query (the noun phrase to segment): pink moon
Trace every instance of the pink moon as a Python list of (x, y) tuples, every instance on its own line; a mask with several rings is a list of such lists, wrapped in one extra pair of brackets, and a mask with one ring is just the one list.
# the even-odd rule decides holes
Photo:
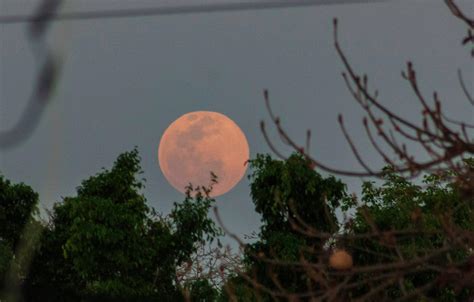
[(190, 183), (194, 186), (210, 186), (211, 171), (218, 176), (218, 183), (214, 186), (210, 195), (214, 197), (224, 194), (232, 189), (241, 179), (244, 175), (247, 167), (246, 162), (249, 158), (249, 147), (245, 135), (236, 123), (226, 116), (220, 113), (208, 111), (195, 111), (183, 115), (174, 121), (165, 131), (160, 141), (158, 151), (158, 159), (161, 170), (169, 183), (180, 192), (185, 192), (185, 187)]

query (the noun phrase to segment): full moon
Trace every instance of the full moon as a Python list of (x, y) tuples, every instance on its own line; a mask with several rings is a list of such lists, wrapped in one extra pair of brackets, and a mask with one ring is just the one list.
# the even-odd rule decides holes
[(160, 141), (158, 151), (158, 159), (160, 167), (165, 177), (172, 186), (179, 191), (185, 193), (185, 187), (190, 183), (195, 187), (200, 186), (208, 187), (211, 182), (211, 171), (217, 176), (218, 183), (214, 185), (210, 195), (215, 197), (224, 194), (233, 188), (242, 178), (246, 170), (246, 162), (249, 158), (249, 147), (246, 137), (238, 125), (225, 115), (216, 112), (204, 111), (197, 111), (185, 114), (174, 121), (165, 131)]

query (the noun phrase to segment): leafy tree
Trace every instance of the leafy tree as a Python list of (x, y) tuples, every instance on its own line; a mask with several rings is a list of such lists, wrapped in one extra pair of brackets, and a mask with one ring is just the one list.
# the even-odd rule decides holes
[[(262, 224), (257, 242), (247, 245), (245, 252), (245, 260), (247, 267), (247, 275), (257, 281), (266, 292), (262, 293), (265, 300), (279, 296), (272, 296), (269, 292), (283, 288), (289, 293), (296, 293), (306, 290), (309, 280), (301, 268), (289, 267), (284, 263), (293, 262), (298, 262), (302, 253), (311, 261), (317, 262), (318, 258), (315, 254), (305, 252), (312, 250), (322, 250), (326, 240), (322, 238), (308, 236), (298, 231), (294, 226), (303, 220), (309, 226), (322, 232), (332, 233), (338, 230), (338, 224), (334, 211), (339, 205), (341, 200), (347, 197), (344, 184), (333, 177), (324, 178), (312, 169), (309, 162), (299, 154), (294, 154), (285, 161), (275, 160), (267, 155), (258, 155), (255, 160), (249, 161), (253, 171), (250, 177), (251, 181), (251, 195), (257, 212), (261, 214)], [(249, 285), (242, 277), (232, 279), (227, 286), (246, 299), (256, 296), (249, 292)]]
[(196, 243), (202, 241), (212, 241), (220, 232), (206, 215), (213, 201), (200, 187), (195, 195), (188, 194), (183, 203), (176, 203), (170, 217), (163, 217), (147, 206), (145, 197), (138, 191), (143, 188), (143, 183), (136, 176), (141, 173), (137, 149), (120, 155), (111, 170), (105, 170), (86, 180), (77, 189), (77, 196), (64, 198), (63, 203), (55, 204), (50, 223), (45, 232), (26, 283), (25, 290), (28, 300), (47, 301), (77, 301), (81, 300), (96, 301), (120, 300), (125, 301), (179, 301), (184, 299), (181, 288), (174, 281), (176, 267), (186, 261), (195, 250)]
[(36, 214), (37, 214), (38, 194), (32, 190), (32, 188), (22, 183), (18, 184), (13, 184), (2, 176), (0, 176), (0, 224), (3, 228), (0, 228), (0, 239), (3, 241), (8, 243), (12, 248), (16, 247), (22, 237), (23, 229), (28, 221)]
[[(267, 156), (258, 156), (251, 164), (254, 169), (251, 187), (256, 210), (262, 215), (262, 226), (256, 242), (245, 246), (245, 268), (229, 279), (222, 290), (220, 301), (265, 301), (298, 299), (306, 302), (313, 298), (329, 297), (347, 301), (355, 299), (370, 300), (389, 300), (406, 299), (415, 301), (418, 296), (441, 301), (464, 301), (473, 296), (472, 270), (473, 252), (469, 237), (474, 229), (474, 213), (472, 196), (466, 196), (464, 191), (455, 180), (456, 172), (427, 175), (421, 184), (406, 179), (391, 168), (384, 169), (384, 183), (364, 182), (360, 203), (354, 198), (346, 195), (344, 185), (332, 177), (324, 178), (312, 170), (304, 156), (293, 155), (285, 161), (274, 160)], [(344, 211), (353, 211), (352, 218), (342, 225), (337, 223), (333, 212), (338, 207)], [(332, 255), (344, 256), (349, 264), (331, 265)], [(472, 159), (464, 162), (472, 170)], [(466, 276), (461, 282), (453, 282), (461, 276)]]
[[(221, 302), (234, 301), (257, 301), (262, 300), (260, 295), (256, 289), (252, 285), (249, 281), (240, 276), (236, 275), (229, 278), (226, 283), (221, 290), (220, 294), (218, 297), (217, 301)], [(246, 273), (244, 272), (238, 272), (241, 273)]]
[[(402, 281), (396, 282), (385, 291), (390, 299), (400, 298), (405, 294), (415, 289), (425, 286), (432, 287), (427, 293), (427, 297), (441, 301), (461, 301), (467, 298), (474, 288), (471, 281), (455, 284), (449, 281), (449, 276), (443, 268), (449, 265), (454, 272), (461, 273), (465, 269), (462, 264), (468, 262), (468, 258), (473, 256), (465, 240), (461, 237), (454, 238), (449, 235), (449, 231), (461, 230), (474, 232), (474, 205), (463, 196), (456, 183), (443, 181), (447, 175), (426, 175), (422, 185), (415, 184), (400, 176), (390, 169), (386, 169), (385, 183), (380, 187), (369, 181), (363, 184), (362, 202), (348, 228), (350, 234), (386, 233), (384, 236), (362, 237), (352, 237), (346, 244), (351, 247), (355, 263), (362, 266), (377, 265), (388, 263), (400, 263), (400, 269), (395, 268), (392, 273), (402, 275)], [(428, 259), (413, 267), (403, 268), (403, 262), (419, 258), (428, 256)], [(370, 292), (369, 285), (355, 288), (354, 295)], [(358, 275), (357, 279), (370, 278), (371, 273)], [(373, 282), (370, 286), (375, 286), (379, 282)]]
[[(369, 76), (357, 70), (339, 40), (338, 20), (334, 19), (334, 47), (344, 67), (343, 77), (348, 90), (364, 112), (363, 127), (375, 152), (391, 169), (385, 171), (373, 166), (373, 161), (364, 158), (364, 153), (357, 145), (357, 141), (351, 134), (341, 114), (338, 119), (342, 132), (361, 168), (357, 170), (338, 168), (323, 162), (308, 153), (312, 133), (308, 130), (305, 145), (300, 144), (290, 136), (280, 118), (271, 107), (268, 91), (263, 92), (270, 119), (283, 143), (310, 160), (311, 164), (321, 170), (338, 175), (377, 178), (387, 181), (384, 186), (378, 187), (370, 183), (364, 184), (364, 195), (360, 207), (349, 200), (343, 205), (342, 210), (351, 208), (357, 211), (356, 220), (346, 226), (347, 233), (334, 235), (336, 249), (342, 250), (338, 255), (347, 259), (338, 267), (352, 267), (348, 272), (326, 270), (320, 263), (310, 263), (318, 268), (310, 271), (326, 283), (326, 290), (312, 296), (319, 299), (331, 298), (345, 300), (357, 297), (358, 300), (398, 299), (405, 300), (474, 300), (474, 257), (472, 249), (474, 242), (472, 227), (473, 216), (472, 211), (474, 191), (472, 159), (465, 161), (474, 154), (471, 121), (458, 120), (447, 116), (439, 92), (435, 90), (430, 98), (421, 87), (420, 79), (413, 61), (408, 61), (401, 75), (411, 89), (422, 110), (418, 121), (412, 121), (390, 108), (370, 82)], [(453, 15), (467, 26), (467, 34), (462, 40), (462, 45), (474, 45), (474, 19), (454, 0), (444, 0)], [(468, 106), (474, 104), (474, 100), (462, 75), (462, 71), (458, 69), (458, 80)], [(430, 173), (422, 188), (400, 177), (420, 177), (425, 173)], [(264, 121), (261, 128), (270, 148), (281, 157), (286, 156), (270, 141)], [(350, 256), (341, 246), (351, 250), (355, 259)], [(328, 258), (335, 260), (335, 248)], [(325, 235), (318, 232), (311, 232), (311, 236)], [(413, 146), (419, 147), (415, 153), (411, 152)], [(286, 288), (280, 288), (280, 293), (285, 294)], [(345, 296), (340, 293), (351, 293)]]
[(202, 279), (203, 280), (198, 280), (191, 283), (187, 285), (185, 289), (187, 292), (187, 300), (195, 302), (205, 302), (216, 301), (218, 294), (218, 289), (214, 288), (208, 280)]
[(10, 266), (11, 261), (13, 258), (13, 252), (11, 248), (4, 240), (0, 241), (0, 277), (1, 279), (0, 284), (3, 292), (3, 288), (4, 284), (3, 283)]
[[(37, 213), (38, 198), (38, 194), (32, 190), (32, 188), (22, 183), (18, 184), (13, 184), (2, 176), (0, 176), (0, 295), (2, 297), (8, 270), (9, 271), (12, 265), (15, 269), (14, 274), (21, 274), (22, 265), (20, 262), (21, 258), (15, 257), (15, 253), (21, 241), (28, 241), (28, 235), (24, 231), (27, 225), (35, 222), (34, 218)], [(17, 278), (20, 276), (12, 276)]]

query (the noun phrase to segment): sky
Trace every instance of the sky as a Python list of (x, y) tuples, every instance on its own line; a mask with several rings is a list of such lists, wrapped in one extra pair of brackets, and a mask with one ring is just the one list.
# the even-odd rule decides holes
[[(368, 143), (361, 124), (362, 111), (351, 97), (341, 77), (342, 65), (334, 49), (332, 35), (332, 18), (338, 17), (341, 45), (356, 69), (369, 75), (369, 85), (379, 90), (380, 100), (394, 111), (416, 121), (421, 109), (408, 85), (400, 76), (407, 60), (412, 60), (418, 73), (421, 89), (429, 98), (435, 88), (439, 92), (446, 113), (461, 120), (472, 121), (474, 114), (463, 95), (457, 80), (457, 69), (461, 67), (470, 90), (474, 81), (474, 72), (468, 49), (461, 47), (460, 42), (466, 32), (464, 24), (450, 14), (443, 1), (393, 1), (376, 3), (359, 3), (251, 11), (209, 13), (98, 20), (79, 20), (54, 23), (48, 35), (48, 43), (62, 58), (64, 65), (55, 94), (29, 138), (12, 148), (0, 149), (0, 173), (14, 182), (25, 182), (40, 194), (41, 208), (49, 208), (62, 197), (74, 195), (81, 181), (110, 166), (118, 155), (137, 146), (140, 152), (146, 185), (144, 192), (149, 204), (165, 214), (170, 212), (173, 202), (183, 201), (183, 196), (168, 183), (159, 168), (157, 157), (158, 144), (164, 130), (178, 117), (188, 112), (201, 110), (221, 112), (238, 124), (248, 138), (251, 158), (258, 153), (271, 153), (259, 128), (260, 121), (266, 121), (273, 142), (287, 155), (292, 150), (282, 144), (271, 125), (263, 100), (262, 90), (269, 89), (273, 111), (281, 117), (284, 126), (295, 140), (303, 143), (306, 129), (311, 129), (313, 135), (311, 153), (318, 159), (335, 167), (350, 169), (360, 169), (337, 124), (337, 114), (342, 113), (351, 134), (366, 159), (378, 168), (382, 163)], [(39, 67), (30, 50), (24, 24), (1, 24), (0, 29), (0, 132), (14, 126), (26, 106)], [(260, 218), (255, 212), (250, 196), (249, 182), (245, 177), (233, 190), (217, 198), (216, 202), (223, 221), (228, 229), (241, 236), (258, 230)], [(66, 2), (65, 11), (93, 10), (170, 5), (171, 1), (70, 1)], [(0, 0), (0, 15), (31, 13), (37, 1)], [(350, 192), (359, 192), (361, 178), (344, 178)], [(459, 0), (460, 7), (473, 14), (474, 6), (470, 0)], [(178, 3), (214, 3), (219, 1), (183, 1)]]

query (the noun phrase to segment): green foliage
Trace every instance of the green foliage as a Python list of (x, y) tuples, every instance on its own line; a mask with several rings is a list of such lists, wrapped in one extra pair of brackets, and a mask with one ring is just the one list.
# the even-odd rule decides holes
[[(378, 231), (419, 231), (418, 235), (392, 237), (388, 238), (385, 243), (378, 240), (368, 239), (358, 239), (348, 243), (353, 249), (354, 262), (358, 265), (373, 265), (383, 263), (399, 261), (400, 253), (406, 259), (413, 259), (436, 251), (442, 247), (446, 242), (450, 242), (454, 248), (450, 251), (432, 259), (432, 264), (446, 266), (450, 261), (461, 262), (466, 260), (469, 254), (463, 245), (452, 241), (446, 234), (445, 229), (445, 222), (450, 221), (458, 228), (468, 231), (474, 231), (474, 213), (473, 204), (465, 201), (454, 183), (445, 181), (444, 177), (437, 175), (427, 175), (421, 185), (416, 185), (386, 168), (385, 183), (379, 187), (372, 182), (367, 182), (363, 184), (362, 205), (357, 210), (348, 232), (355, 234), (363, 234)], [(422, 270), (405, 276), (404, 286), (406, 290), (412, 290), (437, 279), (441, 273), (431, 270)], [(445, 301), (454, 301), (463, 300), (466, 296), (466, 290), (455, 295), (452, 286), (435, 288), (430, 293), (430, 297)], [(390, 298), (395, 299), (401, 296), (401, 288), (397, 284), (389, 289)], [(364, 292), (368, 288), (357, 288), (353, 294)], [(396, 243), (397, 249), (390, 246), (390, 242)], [(367, 275), (361, 276), (359, 278), (367, 278)]]
[(26, 231), (30, 225), (36, 224), (35, 215), (37, 214), (38, 194), (33, 191), (32, 188), (22, 183), (18, 184), (13, 184), (2, 176), (0, 176), (0, 301), (3, 296), (8, 294), (7, 279), (13, 278), (18, 279), (25, 268), (23, 255), (14, 255), (21, 242), (28, 243), (32, 236)]
[(56, 204), (54, 213), (49, 225), (45, 227), (39, 242), (24, 284), (24, 296), (27, 301), (79, 301), (82, 289), (86, 286), (84, 281), (75, 270), (70, 260), (64, 258), (63, 247), (68, 238), (69, 234), (68, 230), (70, 223), (64, 215), (65, 207), (58, 207)]
[[(105, 170), (86, 180), (77, 188), (77, 196), (64, 198), (63, 203), (55, 204), (50, 224), (45, 231), (25, 284), (25, 291), (28, 300), (35, 301), (152, 301), (179, 301), (184, 299), (182, 292), (175, 282), (176, 268), (189, 258), (194, 251), (197, 243), (212, 240), (220, 233), (208, 216), (208, 211), (214, 200), (200, 193), (193, 197), (188, 195), (182, 203), (176, 203), (170, 217), (163, 217), (147, 206), (145, 197), (138, 191), (144, 187), (142, 181), (137, 180), (137, 175), (142, 173), (137, 149), (120, 155), (111, 170)], [(212, 293), (205, 290), (205, 285), (196, 283), (194, 292), (199, 296)]]
[(13, 257), (13, 253), (9, 245), (4, 241), (0, 241), (0, 285), (3, 281), (4, 277), (8, 270), (10, 265), (10, 263)]
[[(356, 266), (366, 266), (400, 262), (400, 255), (408, 261), (438, 251), (447, 241), (452, 245), (451, 250), (430, 259), (433, 267), (465, 262), (472, 254), (461, 241), (449, 237), (445, 231), (446, 223), (453, 223), (455, 228), (472, 232), (474, 228), (474, 210), (471, 196), (466, 196), (452, 180), (453, 172), (442, 175), (427, 175), (422, 184), (417, 184), (402, 177), (389, 168), (385, 169), (385, 182), (379, 187), (373, 182), (364, 182), (360, 205), (355, 198), (347, 196), (344, 185), (332, 177), (324, 178), (310, 168), (307, 161), (301, 156), (295, 154), (285, 161), (274, 160), (267, 156), (259, 155), (251, 164), (253, 169), (251, 191), (256, 211), (262, 215), (262, 226), (257, 241), (247, 246), (245, 252), (246, 273), (266, 289), (257, 290), (245, 279), (237, 276), (229, 279), (221, 294), (220, 301), (227, 301), (232, 295), (239, 301), (272, 301), (279, 298), (270, 296), (266, 291), (281, 292), (282, 287), (286, 293), (306, 293), (311, 280), (299, 265), (283, 265), (300, 262), (302, 253), (306, 260), (317, 264), (320, 260), (303, 253), (308, 248), (321, 252), (327, 241), (296, 231), (293, 226), (301, 221), (309, 228), (322, 233), (333, 234), (341, 227), (335, 219), (334, 210), (338, 207), (344, 211), (355, 211), (354, 218), (343, 227), (347, 235), (333, 244), (341, 245), (351, 253)], [(397, 283), (372, 297), (376, 299), (396, 299), (401, 297), (403, 290), (409, 292), (435, 281), (441, 282), (445, 277), (441, 272), (416, 266), (408, 273), (404, 272), (403, 283)], [(435, 286), (428, 294), (428, 298), (442, 301), (463, 301), (472, 293), (466, 288), (456, 289), (456, 284), (447, 282), (442, 286)], [(378, 285), (378, 281), (358, 282), (379, 276), (369, 273), (354, 274), (352, 282), (361, 284), (345, 292), (347, 300), (366, 294)], [(351, 237), (350, 234), (361, 235), (369, 234), (374, 231), (408, 231), (407, 235), (385, 238), (381, 241), (378, 237)], [(342, 282), (335, 277), (327, 282)], [(318, 290), (318, 285), (313, 283), (312, 290)]]
[(206, 302), (215, 301), (218, 296), (218, 290), (212, 286), (208, 280), (197, 280), (188, 284), (185, 289), (188, 291), (188, 300), (195, 302)]
[(13, 184), (2, 176), (0, 176), (0, 225), (2, 226), (0, 229), (0, 240), (4, 240), (14, 248), (22, 237), (23, 229), (28, 221), (37, 213), (38, 198), (38, 194), (33, 191), (30, 187), (22, 183), (18, 184)]
[[(299, 260), (302, 251), (306, 248), (322, 248), (324, 241), (318, 238), (311, 238), (296, 230), (293, 226), (302, 220), (310, 227), (323, 232), (335, 232), (338, 228), (337, 220), (334, 212), (342, 200), (348, 198), (343, 183), (333, 177), (324, 178), (310, 167), (310, 162), (300, 155), (294, 154), (285, 161), (275, 160), (267, 155), (258, 155), (256, 159), (249, 162), (253, 171), (250, 177), (251, 181), (251, 195), (257, 212), (261, 214), (262, 224), (258, 241), (247, 246), (245, 253), (245, 261), (249, 275), (255, 275), (259, 282), (270, 289), (276, 289), (275, 282), (270, 278), (270, 274), (274, 275), (282, 286), (289, 292), (301, 292), (307, 290), (307, 276), (300, 270), (286, 266), (274, 265), (264, 261), (263, 257), (282, 262), (293, 262)], [(230, 281), (228, 286), (245, 292), (249, 289), (244, 280), (239, 278)], [(268, 296), (262, 294), (262, 299), (269, 300)]]
[[(232, 299), (237, 299), (237, 301), (254, 302), (261, 301), (263, 298), (259, 295), (258, 295), (256, 290), (245, 280), (239, 276), (233, 276), (228, 279), (226, 284), (221, 290), (221, 292), (216, 301), (222, 302), (233, 301)], [(265, 297), (266, 299), (262, 301), (265, 301), (269, 301), (269, 297)]]
[[(105, 170), (81, 182), (76, 196), (64, 198), (63, 202), (55, 204), (48, 225), (34, 220), (39, 196), (24, 184), (14, 185), (0, 176), (0, 276), (4, 276), (14, 262), (19, 279), (25, 279), (22, 288), (26, 301), (184, 301), (187, 295), (192, 301), (226, 301), (233, 297), (240, 301), (272, 301), (273, 297), (263, 290), (257, 290), (241, 276), (230, 277), (219, 293), (208, 281), (197, 279), (181, 287), (175, 282), (176, 269), (189, 260), (200, 244), (212, 242), (223, 233), (207, 215), (215, 200), (208, 196), (212, 188), (193, 188), (191, 184), (183, 201), (175, 204), (170, 215), (163, 217), (147, 206), (146, 199), (140, 192), (144, 185), (137, 177), (141, 172), (139, 155), (137, 149), (120, 155), (110, 170)], [(312, 169), (305, 157), (295, 154), (285, 161), (275, 160), (269, 156), (259, 155), (251, 162), (251, 194), (256, 210), (261, 216), (262, 224), (257, 240), (247, 246), (244, 252), (244, 270), (267, 289), (276, 290), (275, 280), (289, 293), (301, 293), (307, 291), (310, 280), (305, 272), (298, 267), (278, 264), (298, 262), (303, 253), (307, 261), (318, 262), (321, 254), (306, 254), (306, 250), (322, 250), (327, 241), (322, 237), (309, 236), (296, 229), (297, 224), (327, 234), (333, 234), (341, 229), (334, 214), (337, 208), (356, 211), (353, 219), (344, 229), (349, 234), (364, 234), (376, 231), (423, 231), (425, 235), (396, 237), (397, 250), (377, 240), (358, 237), (335, 243), (348, 247), (356, 265), (370, 265), (398, 261), (400, 253), (408, 260), (437, 250), (450, 240), (443, 231), (447, 221), (466, 231), (474, 231), (474, 213), (473, 204), (455, 182), (446, 181), (446, 175), (427, 175), (421, 185), (402, 178), (387, 167), (384, 184), (378, 186), (372, 182), (364, 183), (360, 205), (346, 194), (345, 185), (333, 177), (324, 178)], [(439, 271), (419, 270), (404, 276), (403, 290), (411, 291), (440, 277)], [(428, 297), (443, 301), (463, 300), (471, 293), (467, 290), (457, 291), (452, 285), (432, 289)], [(454, 249), (431, 260), (440, 265), (465, 261), (470, 254), (463, 245), (454, 243)], [(19, 243), (32, 242), (42, 232), (41, 239), (33, 251), (34, 255), (27, 275), (24, 270), (28, 263), (23, 256), (14, 254)], [(387, 295), (394, 300), (401, 296), (400, 283), (388, 288)], [(365, 293), (370, 289), (363, 286), (352, 288), (347, 298)], [(358, 274), (355, 278), (368, 278), (370, 274)], [(313, 289), (318, 290), (317, 284), (312, 283)]]
[[(174, 203), (174, 207), (170, 215), (173, 220), (171, 226), (173, 230), (173, 239), (171, 243), (177, 252), (176, 259), (177, 263), (182, 263), (188, 260), (190, 255), (196, 251), (196, 243), (207, 241), (211, 242), (218, 236), (223, 234), (221, 230), (215, 226), (214, 222), (207, 216), (208, 210), (213, 204), (215, 200), (209, 197), (206, 193), (202, 193), (204, 188), (193, 188), (191, 185), (187, 187), (187, 192), (185, 200), (180, 203)], [(190, 195), (195, 192), (194, 198)]]
[(252, 181), (251, 188), (251, 194), (257, 212), (262, 215), (262, 234), (276, 230), (281, 231), (293, 231), (288, 220), (298, 218), (309, 223), (320, 231), (337, 231), (337, 221), (334, 212), (342, 199), (347, 197), (344, 184), (333, 177), (324, 178), (310, 167), (310, 162), (298, 154), (294, 154), (285, 161), (274, 160), (268, 155), (257, 155), (256, 159), (250, 161), (250, 165), (254, 171), (250, 177)]

